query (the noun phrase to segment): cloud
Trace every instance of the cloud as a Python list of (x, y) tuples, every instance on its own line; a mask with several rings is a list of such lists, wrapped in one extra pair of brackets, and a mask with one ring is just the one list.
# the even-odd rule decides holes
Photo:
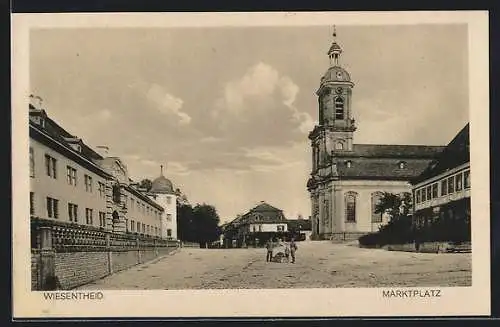
[(184, 102), (182, 99), (175, 96), (169, 93), (165, 88), (160, 85), (155, 83), (149, 84), (142, 81), (139, 81), (129, 85), (129, 87), (137, 90), (143, 94), (150, 102), (154, 104), (156, 109), (161, 113), (166, 115), (170, 115), (177, 116), (180, 125), (186, 125), (190, 123), (192, 119), (191, 116), (180, 110), (183, 106)]
[[(255, 123), (251, 118), (262, 117), (264, 113), (271, 120), (282, 121), (291, 120), (292, 128), (297, 130), (304, 134), (310, 131), (314, 123), (312, 118), (307, 112), (302, 112), (295, 107), (295, 102), (299, 89), (298, 85), (294, 83), (292, 79), (286, 75), (282, 75), (273, 67), (263, 62), (259, 62), (248, 69), (244, 75), (238, 79), (233, 80), (227, 83), (224, 89), (223, 96), (216, 101), (215, 109), (212, 114), (214, 118), (223, 120), (222, 126), (230, 125), (233, 121), (237, 121), (247, 123)], [(284, 108), (289, 112), (282, 112)], [(280, 108), (280, 104), (284, 106)]]

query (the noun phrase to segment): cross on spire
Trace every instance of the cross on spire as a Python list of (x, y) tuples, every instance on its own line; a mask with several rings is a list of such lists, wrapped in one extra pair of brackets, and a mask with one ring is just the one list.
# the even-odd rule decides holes
[(333, 25), (333, 34), (332, 35), (335, 40), (336, 37), (336, 25)]

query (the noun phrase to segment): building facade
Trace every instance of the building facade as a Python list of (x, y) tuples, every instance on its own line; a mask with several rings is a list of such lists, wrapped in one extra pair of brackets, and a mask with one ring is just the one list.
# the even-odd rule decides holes
[[(167, 223), (162, 221), (167, 217), (164, 211), (168, 210), (172, 215), (172, 206), (164, 208), (163, 204), (139, 190), (135, 183), (129, 178), (126, 166), (119, 158), (107, 156), (107, 153), (99, 153), (90, 148), (79, 138), (72, 135), (51, 119), (33, 98), (29, 106), (30, 164), (30, 216), (39, 219), (51, 219), (78, 225), (92, 226), (116, 233), (135, 233), (151, 237), (160, 237), (167, 238)], [(171, 231), (170, 233), (174, 239), (177, 233)]]
[(319, 119), (318, 123), (310, 133), (309, 138), (312, 150), (312, 170), (307, 185), (311, 201), (312, 237), (316, 239), (356, 239), (363, 234), (375, 231), (387, 220), (382, 214), (375, 214), (375, 206), (384, 192), (396, 193), (411, 192), (410, 179), (420, 174), (427, 166), (443, 150), (443, 146), (402, 145), (354, 144), (354, 138), (356, 130), (355, 110), (352, 106), (352, 98), (354, 94), (354, 84), (348, 71), (340, 66), (340, 58), (343, 50), (335, 40), (336, 36), (334, 32), (334, 40), (328, 52), (330, 66), (321, 79), (319, 89), (317, 90)]
[(471, 203), (470, 202), (471, 188), (469, 138), (469, 124), (467, 124), (448, 145), (436, 161), (431, 163), (421, 174), (412, 180), (412, 191), (414, 207), (413, 222), (417, 227), (429, 225), (435, 221), (453, 221), (453, 229), (458, 229), (463, 228), (463, 231), (456, 230), (459, 233), (464, 233), (460, 237), (470, 238)]
[(261, 200), (259, 204), (251, 209), (245, 214), (238, 217), (229, 223), (223, 226), (224, 238), (224, 246), (229, 247), (263, 246), (270, 239), (274, 240), (278, 239), (287, 240), (293, 237), (297, 239), (303, 234), (310, 230), (310, 225), (308, 220), (294, 220), (286, 219), (282, 210), (275, 207)]

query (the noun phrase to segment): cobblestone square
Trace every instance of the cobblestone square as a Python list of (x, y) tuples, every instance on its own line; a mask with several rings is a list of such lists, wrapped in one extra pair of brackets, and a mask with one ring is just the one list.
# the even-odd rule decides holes
[(269, 263), (265, 261), (266, 249), (209, 249), (183, 248), (178, 252), (155, 261), (134, 267), (81, 287), (79, 289), (123, 290), (221, 289), (284, 288), (384, 287), (422, 287), (471, 286), (471, 253), (440, 254), (393, 252), (380, 249), (363, 249), (355, 245), (335, 244), (325, 241), (319, 242), (300, 242), (296, 263)]

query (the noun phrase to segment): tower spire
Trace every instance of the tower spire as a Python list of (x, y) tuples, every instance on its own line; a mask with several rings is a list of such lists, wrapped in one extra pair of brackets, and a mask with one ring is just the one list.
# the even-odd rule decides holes
[(338, 66), (339, 64), (339, 58), (342, 51), (341, 47), (337, 44), (336, 40), (337, 34), (336, 29), (336, 25), (333, 25), (333, 34), (332, 32), (333, 39), (332, 44), (328, 52), (328, 54), (330, 61), (330, 66)]

